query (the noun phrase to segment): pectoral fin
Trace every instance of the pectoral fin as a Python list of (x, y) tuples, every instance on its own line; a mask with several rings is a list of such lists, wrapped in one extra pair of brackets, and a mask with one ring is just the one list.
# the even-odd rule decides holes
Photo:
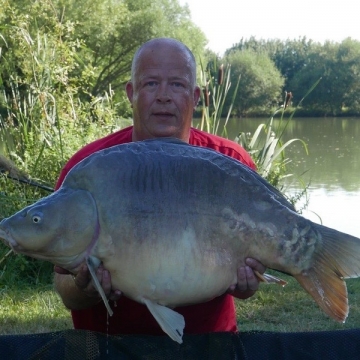
[(94, 285), (99, 293), (101, 297), (110, 316), (114, 315), (113, 314), (113, 313), (112, 309), (111, 309), (105, 294), (97, 278), (95, 271), (99, 264), (96, 265), (93, 263), (98, 262), (97, 259), (92, 258), (94, 257), (90, 257), (86, 259), (86, 262), (91, 275)]
[(279, 278), (272, 275), (266, 273), (262, 274), (261, 275), (258, 271), (254, 270), (254, 272), (257, 277), (260, 281), (265, 283), (268, 284), (272, 284), (274, 283), (283, 286), (287, 285), (287, 282)]
[(145, 304), (160, 326), (165, 333), (172, 339), (180, 344), (184, 341), (182, 341), (183, 332), (185, 325), (185, 321), (183, 316), (167, 307), (158, 304), (149, 300), (144, 300)]

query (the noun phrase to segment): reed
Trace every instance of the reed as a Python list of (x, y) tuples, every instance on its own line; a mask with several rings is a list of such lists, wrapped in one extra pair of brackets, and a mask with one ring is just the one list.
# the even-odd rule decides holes
[[(285, 110), (289, 105), (292, 97), (291, 93), (285, 93), (284, 101), (282, 105), (275, 110), (267, 123), (261, 124), (253, 134), (248, 133), (245, 128), (234, 140), (248, 151), (255, 163), (259, 174), (280, 190), (284, 192), (282, 180), (293, 175), (289, 171), (287, 166), (291, 164), (291, 159), (287, 158), (285, 151), (288, 146), (297, 141), (301, 142), (307, 154), (307, 144), (302, 140), (297, 138), (288, 140), (284, 143), (282, 139), (285, 130), (289, 123), (292, 119), (297, 109), (305, 98), (316, 86), (320, 80), (312, 86), (312, 87), (296, 107), (291, 112), (289, 117), (285, 118)], [(233, 105), (239, 90), (240, 76), (237, 80), (230, 104), (225, 116), (225, 120), (223, 120), (224, 105), (231, 86), (231, 70), (230, 65), (218, 67), (217, 78), (211, 71), (212, 68), (216, 68), (216, 62), (205, 68), (200, 60), (201, 69), (202, 101), (202, 116), (200, 124), (200, 129), (215, 134), (221, 135), (226, 137), (227, 134), (226, 127), (232, 111)], [(297, 210), (300, 212), (307, 206), (308, 202), (307, 189), (310, 184), (304, 184), (301, 178), (296, 179), (301, 185), (302, 190), (299, 192), (287, 197), (292, 204), (302, 203), (302, 208)], [(274, 122), (274, 117), (280, 115), (280, 120), (279, 124), (275, 129)], [(239, 119), (239, 128), (241, 128), (241, 119)]]
[[(51, 37), (38, 31), (34, 37), (28, 30), (28, 26), (24, 23), (14, 30), (12, 40), (17, 42), (19, 50), (23, 52), (23, 63), (24, 74), (20, 77), (10, 65), (8, 70), (10, 74), (0, 95), (0, 151), (3, 155), (0, 159), (0, 220), (12, 214), (31, 203), (48, 194), (48, 190), (54, 187), (56, 180), (63, 165), (79, 148), (92, 141), (128, 124), (129, 120), (119, 119), (116, 113), (116, 105), (113, 100), (114, 94), (110, 86), (107, 92), (96, 97), (89, 97), (87, 102), (79, 96), (78, 85), (82, 80), (71, 77), (71, 70), (78, 60), (75, 54), (63, 40), (66, 36)], [(21, 255), (8, 255), (8, 249), (0, 242), (0, 286), (4, 287), (25, 279), (30, 284), (35, 284), (41, 279), (51, 281), (52, 268), (50, 264), (44, 266), (42, 261), (29, 259)], [(45, 188), (26, 185), (31, 183), (45, 185)], [(1, 59), (5, 63), (9, 62), (4, 52)], [(23, 182), (14, 181), (16, 177)]]
[[(209, 132), (209, 133), (221, 135), (226, 137), (226, 125), (231, 115), (233, 104), (237, 94), (240, 82), (240, 77), (238, 78), (232, 98), (231, 103), (226, 113), (225, 124), (222, 128), (221, 134), (219, 133), (222, 116), (223, 116), (225, 101), (228, 95), (229, 90), (231, 86), (231, 69), (230, 65), (224, 66), (222, 63), (218, 68), (217, 73), (217, 77), (214, 76), (211, 71), (211, 66), (205, 67), (200, 59), (201, 72), (200, 75), (200, 83), (202, 87), (201, 99), (202, 105), (202, 116), (200, 125), (200, 129)], [(217, 66), (216, 61), (214, 61), (213, 66), (215, 69)]]

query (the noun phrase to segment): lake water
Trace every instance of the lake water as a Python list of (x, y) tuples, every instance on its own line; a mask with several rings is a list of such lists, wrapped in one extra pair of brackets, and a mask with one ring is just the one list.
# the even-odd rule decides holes
[[(293, 179), (286, 182), (286, 192), (291, 194), (300, 189), (300, 184), (294, 179), (303, 173), (302, 179), (310, 185), (308, 192), (309, 204), (303, 215), (311, 220), (347, 233), (360, 237), (360, 118), (293, 118), (289, 124), (284, 134), (283, 140), (298, 138), (306, 142), (310, 154), (307, 155), (302, 145), (298, 142), (286, 149), (286, 157), (292, 159), (288, 171), (295, 175)], [(227, 126), (228, 136), (232, 140), (240, 131), (253, 133), (259, 124), (264, 123), (268, 119), (232, 119)], [(279, 123), (277, 119), (275, 126)]]

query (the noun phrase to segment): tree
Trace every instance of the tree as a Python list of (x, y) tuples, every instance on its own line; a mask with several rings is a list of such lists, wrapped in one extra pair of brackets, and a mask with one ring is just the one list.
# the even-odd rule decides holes
[(343, 94), (343, 106), (351, 111), (360, 112), (360, 42), (347, 37), (338, 47), (337, 62), (342, 64), (342, 66), (337, 67), (338, 73), (337, 75), (340, 83), (342, 85), (341, 89)]
[(308, 57), (308, 62), (294, 77), (291, 83), (291, 88), (297, 91), (305, 94), (320, 77), (322, 80), (305, 101), (304, 105), (318, 110), (322, 110), (324, 114), (338, 115), (346, 108), (358, 111), (359, 107), (360, 81), (360, 42), (349, 39), (345, 39), (341, 44), (330, 42), (326, 42), (323, 46), (319, 45), (312, 50)]
[(184, 42), (194, 51), (204, 48), (206, 42), (206, 38), (199, 28), (191, 22), (188, 8), (180, 6), (177, 0), (125, 0), (121, 1), (105, 0), (58, 0), (59, 8), (64, 7), (65, 17), (76, 23), (76, 31), (75, 35), (84, 41), (85, 48), (81, 55), (87, 60), (87, 65), (97, 74), (96, 79), (90, 92), (93, 97), (108, 90), (110, 83), (113, 90), (122, 89), (129, 77), (132, 58), (136, 49), (143, 43), (151, 38), (163, 36), (176, 38)]
[[(71, 65), (67, 56), (65, 62), (57, 58), (52, 66), (66, 66), (68, 70), (68, 81), (76, 83), (79, 99), (90, 102), (95, 97), (102, 96), (111, 88), (115, 93), (115, 100), (119, 105), (119, 111), (123, 114), (130, 114), (127, 101), (123, 90), (125, 82), (129, 79), (132, 58), (137, 48), (144, 42), (155, 37), (174, 37), (184, 42), (197, 54), (201, 56), (206, 43), (205, 36), (198, 27), (191, 22), (188, 8), (180, 6), (177, 0), (39, 0), (14, 2), (10, 5), (6, 0), (1, 0), (4, 6), (6, 29), (2, 29), (2, 34), (7, 43), (2, 54), (12, 66), (18, 66), (17, 73), (20, 79), (24, 76), (24, 70), (27, 66), (27, 54), (25, 49), (19, 49), (12, 32), (17, 31), (19, 36), (23, 28), (32, 40), (36, 42), (39, 36), (45, 36), (59, 46), (54, 46), (54, 52), (61, 50), (71, 52)], [(0, 63), (0, 69), (4, 79), (8, 76), (4, 73), (4, 68)]]
[[(250, 111), (268, 108), (281, 101), (281, 93), (284, 82), (284, 80), (272, 61), (265, 52), (258, 53), (252, 50), (238, 50), (230, 52), (225, 58), (224, 62), (231, 64), (231, 80), (232, 84), (236, 84), (239, 76), (241, 76), (239, 90), (236, 98), (234, 102), (234, 112), (238, 115), (244, 115)], [(229, 93), (228, 99), (232, 99), (232, 92), (235, 89), (233, 85)]]
[(290, 84), (294, 76), (307, 64), (308, 56), (312, 48), (317, 45), (311, 40), (307, 40), (306, 37), (292, 40), (288, 39), (284, 41), (277, 39), (262, 40), (264, 39), (257, 40), (254, 36), (247, 39), (241, 39), (232, 49), (228, 50), (228, 53), (236, 49), (241, 50), (252, 50), (256, 52), (265, 52), (275, 64), (276, 67), (285, 79), (284, 86), (284, 90), (292, 91)]

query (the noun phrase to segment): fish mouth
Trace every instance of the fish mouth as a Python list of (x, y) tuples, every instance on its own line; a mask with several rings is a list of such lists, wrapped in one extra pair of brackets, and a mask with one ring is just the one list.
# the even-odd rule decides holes
[[(12, 248), (15, 251), (18, 247), (19, 249), (19, 245), (14, 238), (13, 238), (8, 229), (5, 229), (0, 227), (0, 238), (4, 244)], [(1, 222), (0, 224), (1, 226)]]

